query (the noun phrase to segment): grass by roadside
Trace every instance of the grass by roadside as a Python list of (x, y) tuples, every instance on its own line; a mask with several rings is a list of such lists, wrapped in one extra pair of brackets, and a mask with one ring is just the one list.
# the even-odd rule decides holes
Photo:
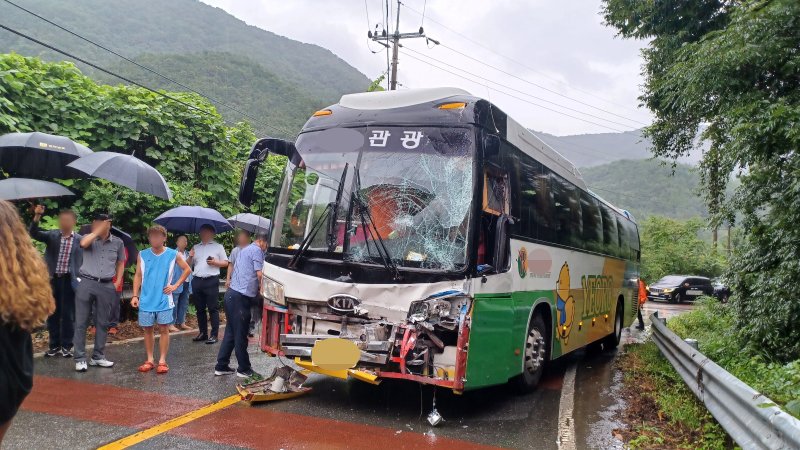
[(744, 346), (737, 338), (733, 315), (729, 306), (721, 304), (713, 299), (704, 299), (698, 303), (697, 307), (692, 311), (669, 320), (668, 327), (683, 338), (693, 338), (698, 340), (700, 351), (729, 372), (756, 390), (764, 394), (788, 412), (796, 417), (800, 418), (800, 359), (784, 364), (768, 360), (766, 356)]
[(622, 418), (627, 426), (625, 430), (618, 430), (629, 448), (638, 449), (706, 449), (710, 450), (735, 448), (733, 443), (721, 427), (687, 387), (669, 363), (661, 354), (653, 342), (649, 341), (643, 344), (633, 344), (626, 346), (626, 350), (617, 363), (624, 375), (624, 386), (622, 394), (627, 405)]

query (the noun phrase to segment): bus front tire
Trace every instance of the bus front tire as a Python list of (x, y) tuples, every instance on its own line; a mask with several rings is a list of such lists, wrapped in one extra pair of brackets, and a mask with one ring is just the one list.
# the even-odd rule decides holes
[(527, 393), (533, 391), (537, 386), (541, 378), (548, 360), (549, 360), (549, 335), (543, 318), (540, 313), (535, 313), (531, 321), (526, 338), (522, 358), (523, 372), (514, 379), (514, 383), (517, 389), (521, 393)]

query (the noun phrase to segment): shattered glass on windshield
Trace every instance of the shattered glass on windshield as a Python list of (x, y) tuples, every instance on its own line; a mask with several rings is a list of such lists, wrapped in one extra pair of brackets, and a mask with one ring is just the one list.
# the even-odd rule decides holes
[[(470, 130), (425, 128), (411, 130), (390, 128), (379, 130), (368, 130), (367, 136), (379, 137), (364, 148), (359, 169), (360, 187), (355, 193), (361, 200), (352, 207), (352, 227), (349, 234), (350, 248), (346, 255), (347, 260), (362, 262), (380, 259), (379, 246), (383, 242), (392, 260), (398, 265), (445, 270), (458, 270), (466, 263), (467, 237), (473, 182), (472, 138)], [(402, 137), (394, 145), (391, 140), (393, 133)], [(357, 204), (364, 204), (368, 211), (361, 211)], [(382, 139), (388, 135), (388, 141)]]

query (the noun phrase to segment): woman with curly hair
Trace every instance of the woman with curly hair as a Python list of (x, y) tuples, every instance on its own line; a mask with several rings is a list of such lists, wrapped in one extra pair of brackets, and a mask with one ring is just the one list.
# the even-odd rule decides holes
[(47, 268), (43, 259), (32, 243), (31, 239), (14, 206), (8, 202), (0, 200), (0, 443), (20, 405), (32, 388), (33, 378), (33, 352), (30, 332), (36, 327), (42, 324), (55, 308)]

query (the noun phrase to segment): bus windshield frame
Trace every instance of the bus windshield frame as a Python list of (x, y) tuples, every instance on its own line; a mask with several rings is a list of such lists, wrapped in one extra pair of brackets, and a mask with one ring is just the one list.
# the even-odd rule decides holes
[[(316, 224), (323, 231), (313, 238), (307, 253), (310, 257), (320, 257), (356, 264), (382, 264), (382, 247), (398, 268), (462, 273), (468, 267), (470, 251), (468, 235), (472, 224), (474, 191), (477, 180), (475, 132), (474, 127), (374, 125), (313, 131), (302, 133), (295, 144), (303, 160), (299, 164), (288, 163), (275, 211), (276, 225), (273, 230), (271, 253), (291, 255)], [(340, 203), (331, 210), (341, 179), (345, 182)], [(329, 209), (330, 219), (320, 219), (324, 209)], [(319, 220), (330, 220), (334, 223), (329, 228)], [(329, 252), (331, 237), (335, 240), (334, 251)], [(347, 163), (349, 170), (343, 179), (342, 174)], [(326, 236), (325, 229), (333, 231)]]

